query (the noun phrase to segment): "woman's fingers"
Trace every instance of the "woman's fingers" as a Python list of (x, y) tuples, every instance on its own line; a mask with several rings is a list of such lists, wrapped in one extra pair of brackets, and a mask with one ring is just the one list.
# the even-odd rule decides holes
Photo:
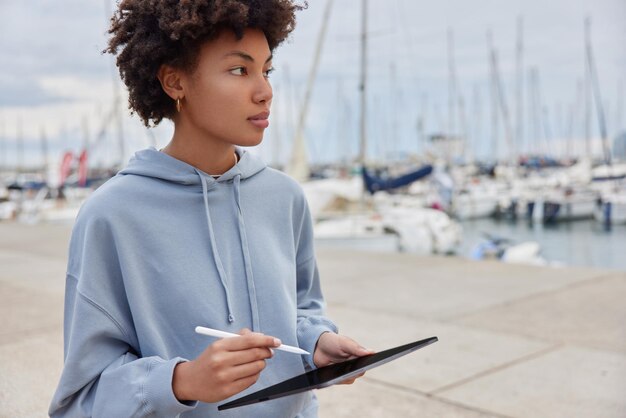
[(231, 387), (230, 387), (232, 394), (238, 393), (246, 389), (251, 386), (258, 381), (259, 374), (239, 379), (231, 383)]
[(374, 351), (365, 348), (360, 345), (355, 341), (347, 337), (342, 337), (340, 343), (341, 350), (347, 359), (351, 357), (353, 358), (367, 355), (374, 354)]
[(329, 332), (322, 334), (318, 340), (314, 355), (314, 362), (317, 367), (325, 366), (326, 365), (345, 361), (359, 357), (374, 354), (375, 352), (365, 348), (350, 338), (345, 336)]
[(266, 366), (266, 359), (271, 357), (271, 351), (267, 348), (251, 348), (251, 349), (229, 352), (231, 351), (220, 351), (216, 352), (211, 355), (204, 373), (207, 377), (209, 374), (214, 381), (219, 385), (231, 387), (232, 383), (241, 379), (251, 377), (258, 376)]
[(251, 362), (231, 367), (229, 370), (230, 376), (229, 380), (234, 381), (258, 375), (266, 368), (266, 363), (263, 359)]
[(238, 393), (246, 389), (258, 381), (260, 374), (266, 366), (265, 360), (258, 360), (234, 366), (229, 368), (227, 379), (229, 382), (229, 389), (233, 394)]
[(247, 329), (242, 329), (239, 336), (223, 338), (212, 343), (194, 360), (176, 365), (173, 385), (177, 398), (186, 400), (193, 399), (205, 402), (214, 402), (225, 399), (245, 389), (255, 383), (266, 366), (266, 359), (272, 357), (272, 347), (276, 347), (282, 343), (274, 337), (252, 332)]
[(239, 337), (224, 338), (214, 343), (217, 348), (229, 351), (236, 351), (247, 350), (253, 348), (267, 348), (278, 347), (282, 342), (277, 338), (258, 333), (247, 332)]
[(359, 378), (365, 375), (365, 372), (362, 373), (356, 376), (345, 380), (339, 383), (342, 384), (352, 384)]
[(272, 351), (268, 348), (250, 348), (252, 349), (243, 350), (232, 352), (228, 352), (227, 354), (229, 358), (227, 360), (229, 364), (235, 366), (247, 364), (256, 361), (261, 360), (265, 360), (272, 357), (273, 355)]

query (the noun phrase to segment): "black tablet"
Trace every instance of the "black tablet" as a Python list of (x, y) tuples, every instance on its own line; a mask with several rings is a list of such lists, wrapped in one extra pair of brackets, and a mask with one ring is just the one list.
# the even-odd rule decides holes
[(224, 404), (218, 406), (219, 411), (241, 406), (248, 405), (316, 389), (327, 387), (355, 376), (363, 372), (391, 361), (438, 341), (437, 336), (414, 342), (369, 355), (319, 368), (289, 379), (274, 385)]

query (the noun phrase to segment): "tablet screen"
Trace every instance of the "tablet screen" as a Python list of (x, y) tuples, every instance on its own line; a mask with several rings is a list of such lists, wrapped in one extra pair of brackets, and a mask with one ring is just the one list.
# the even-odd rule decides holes
[(396, 347), (370, 355), (323, 367), (313, 370), (253, 393), (219, 406), (218, 411), (265, 401), (303, 392), (309, 390), (330, 386), (355, 376), (363, 372), (386, 363), (438, 341), (438, 337), (433, 337)]

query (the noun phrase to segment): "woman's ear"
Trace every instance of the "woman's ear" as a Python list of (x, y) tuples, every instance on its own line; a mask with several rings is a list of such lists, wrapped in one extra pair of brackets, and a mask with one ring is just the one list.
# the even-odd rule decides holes
[(174, 100), (181, 99), (185, 97), (185, 93), (181, 81), (181, 70), (177, 69), (163, 63), (159, 69), (157, 76), (164, 91), (164, 92)]

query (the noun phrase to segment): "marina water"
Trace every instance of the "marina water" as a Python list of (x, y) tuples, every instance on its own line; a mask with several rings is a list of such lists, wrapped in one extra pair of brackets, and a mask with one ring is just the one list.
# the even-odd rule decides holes
[(539, 223), (531, 223), (520, 221), (514, 222), (489, 218), (470, 220), (461, 222), (463, 229), (463, 239), (460, 247), (459, 254), (465, 257), (471, 257), (473, 251), (480, 242), (485, 240), (483, 234), (487, 233), (492, 236), (509, 239), (514, 243), (520, 243), (526, 241), (537, 241), (541, 248), (541, 255), (551, 263), (569, 266), (588, 267), (626, 271), (626, 225), (614, 225), (609, 229), (605, 228), (601, 223), (594, 220), (584, 220), (547, 225)]

